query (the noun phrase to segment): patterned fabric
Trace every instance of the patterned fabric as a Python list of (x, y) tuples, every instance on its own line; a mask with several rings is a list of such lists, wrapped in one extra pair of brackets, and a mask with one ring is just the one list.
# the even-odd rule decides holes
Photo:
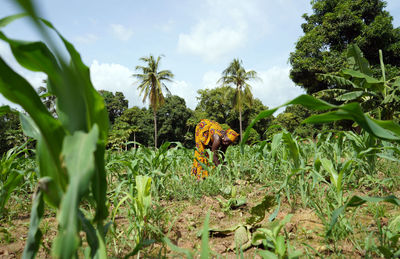
[(201, 163), (208, 165), (207, 160), (208, 162), (208, 154), (205, 150), (205, 148), (209, 143), (214, 134), (218, 134), (219, 136), (223, 136), (223, 130), (221, 126), (217, 122), (206, 119), (202, 119), (196, 127), (195, 132), (195, 140), (196, 144), (195, 157), (191, 170), (191, 174), (197, 177), (198, 179), (207, 177), (209, 172), (202, 168)]
[(227, 137), (233, 142), (231, 143), (236, 142), (234, 141), (238, 138), (239, 134), (234, 131), (235, 130), (230, 129), (229, 128), (226, 132)]

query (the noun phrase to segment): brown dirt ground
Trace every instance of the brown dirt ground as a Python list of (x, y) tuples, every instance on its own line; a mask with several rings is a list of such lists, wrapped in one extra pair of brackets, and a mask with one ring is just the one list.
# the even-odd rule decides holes
[[(197, 202), (181, 201), (161, 201), (160, 203), (171, 216), (171, 220), (165, 224), (164, 234), (176, 245), (182, 248), (199, 251), (201, 240), (196, 235), (202, 228), (205, 217), (210, 211), (210, 228), (228, 228), (244, 222), (249, 215), (250, 208), (261, 201), (266, 192), (259, 190), (258, 186), (254, 186), (253, 191), (247, 194), (247, 204), (228, 213), (223, 212), (216, 197), (209, 197), (205, 196)], [(284, 202), (276, 219), (282, 219), (289, 213), (293, 214), (291, 221), (286, 227), (291, 243), (301, 250), (301, 243), (306, 243), (325, 257), (330, 255), (331, 251), (324, 245), (323, 232), (323, 225), (312, 209), (299, 209), (292, 211)], [(21, 258), (24, 247), (29, 225), (29, 214), (24, 214), (6, 223), (0, 224), (0, 247), (0, 258)], [(43, 232), (43, 243), (37, 256), (39, 258), (50, 258), (51, 243), (56, 235), (57, 224), (54, 215), (46, 215), (41, 224), (41, 228)], [(209, 242), (211, 250), (223, 258), (236, 258), (236, 252), (228, 249), (234, 243), (234, 234), (226, 235), (218, 235), (210, 236)], [(362, 258), (350, 243), (343, 242), (337, 245), (340, 249), (343, 256), (347, 258)], [(144, 249), (141, 257), (156, 258), (161, 248), (160, 242)], [(259, 258), (256, 253), (258, 248), (252, 247), (244, 252), (244, 258)], [(183, 256), (167, 249), (167, 257), (171, 258)], [(116, 221), (116, 225), (129, 223), (126, 218), (118, 217)], [(263, 226), (267, 225), (269, 212), (268, 211), (265, 218), (259, 225)], [(367, 224), (372, 223), (371, 218), (367, 217), (360, 220)], [(122, 251), (119, 258), (130, 251)]]

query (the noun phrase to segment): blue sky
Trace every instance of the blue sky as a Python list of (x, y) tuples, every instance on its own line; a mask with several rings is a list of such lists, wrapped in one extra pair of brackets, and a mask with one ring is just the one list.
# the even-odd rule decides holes
[[(250, 0), (246, 1), (232, 0), (165, 0), (141, 1), (119, 0), (110, 1), (100, 0), (36, 0), (40, 8), (41, 15), (52, 22), (61, 33), (74, 44), (91, 70), (92, 81), (96, 89), (123, 92), (129, 101), (129, 107), (147, 105), (142, 103), (133, 75), (135, 66), (142, 64), (138, 58), (151, 54), (164, 56), (161, 61), (161, 69), (170, 69), (175, 75), (174, 83), (167, 85), (171, 92), (184, 98), (188, 107), (195, 109), (197, 102), (197, 90), (216, 87), (222, 72), (235, 57), (241, 59), (245, 68), (256, 70), (263, 81), (251, 83), (254, 95), (270, 108), (277, 106), (304, 92), (294, 84), (288, 77), (290, 68), (288, 61), (289, 53), (294, 50), (295, 43), (303, 34), (300, 26), (305, 21), (301, 16), (305, 13), (311, 14), (310, 0)], [(45, 76), (40, 73), (33, 73), (25, 70), (18, 66), (5, 43), (0, 42), (0, 56), (17, 71), (30, 81), (34, 87), (40, 86)], [(38, 40), (37, 36), (27, 20), (20, 20), (6, 27), (4, 31), (9, 37), (27, 40)], [(394, 27), (400, 27), (400, 0), (389, 0), (386, 8), (394, 18)], [(0, 4), (0, 18), (19, 12), (10, 0), (2, 0)], [(0, 104), (9, 104), (0, 94)]]

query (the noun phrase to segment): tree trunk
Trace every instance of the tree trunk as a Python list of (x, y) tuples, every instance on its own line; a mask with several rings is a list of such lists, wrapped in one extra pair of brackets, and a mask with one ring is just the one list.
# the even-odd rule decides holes
[(243, 136), (242, 131), (242, 105), (241, 100), (242, 102), (241, 97), (242, 92), (241, 90), (241, 86), (238, 85), (237, 87), (238, 91), (238, 105), (237, 103), (239, 110), (239, 116), (240, 132), (240, 140), (242, 141)]
[(239, 115), (240, 129), (240, 140), (242, 141), (243, 136), (242, 135), (242, 111), (240, 106), (239, 109)]
[(154, 136), (155, 148), (157, 148), (157, 121), (156, 116), (156, 112), (153, 108), (154, 120), (154, 132), (155, 132)]

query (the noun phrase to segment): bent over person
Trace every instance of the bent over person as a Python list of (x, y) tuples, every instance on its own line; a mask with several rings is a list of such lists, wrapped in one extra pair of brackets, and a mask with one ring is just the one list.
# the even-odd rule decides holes
[(192, 168), (191, 169), (191, 174), (195, 176), (199, 179), (201, 178), (205, 178), (208, 176), (208, 172), (202, 167), (201, 163), (208, 165), (208, 153), (204, 150), (208, 147), (213, 153), (213, 162), (217, 167), (221, 162), (218, 157), (217, 153), (219, 149), (224, 153), (229, 145), (235, 142), (239, 135), (233, 129), (223, 130), (219, 123), (208, 119), (204, 119), (196, 126), (195, 133), (195, 139), (196, 145), (195, 156)]

